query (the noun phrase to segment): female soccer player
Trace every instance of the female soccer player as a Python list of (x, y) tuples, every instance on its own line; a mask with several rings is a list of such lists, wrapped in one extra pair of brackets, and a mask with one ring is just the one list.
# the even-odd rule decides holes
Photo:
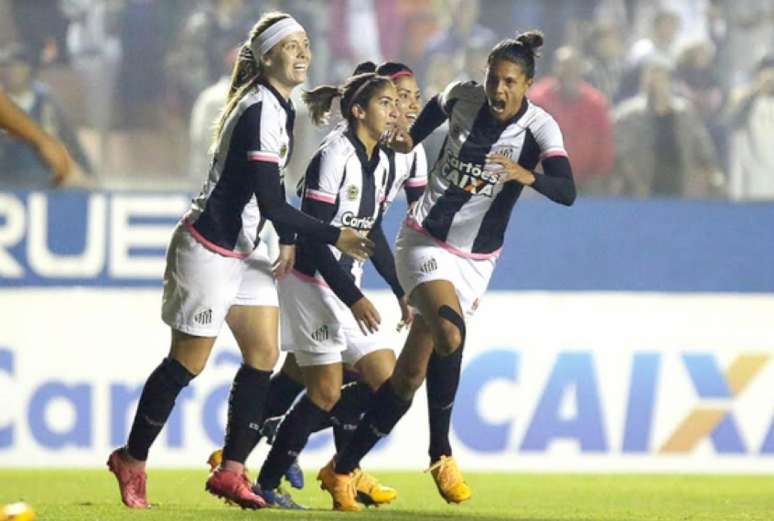
[[(432, 169), (428, 187), (403, 224), (396, 243), (396, 265), (401, 285), (420, 314), (414, 320), (392, 376), (377, 392), (351, 441), (319, 474), (322, 485), (333, 497), (334, 508), (347, 511), (355, 502), (353, 480), (361, 459), (382, 437), (388, 434), (410, 406), (413, 395), (424, 379), (432, 351), (449, 358), (462, 348), (465, 338), (464, 314), (472, 312), (486, 288), (500, 250), (511, 211), (524, 187), (529, 186), (558, 203), (571, 206), (575, 198), (575, 186), (560, 130), (550, 115), (530, 102), (525, 95), (533, 80), (536, 51), (543, 43), (542, 34), (535, 31), (502, 41), (489, 54), (485, 85), (454, 82), (442, 93), (429, 101), (408, 134), (395, 129), (391, 146), (408, 150), (448, 119), (449, 132), (439, 160)], [(461, 478), (452, 459), (444, 457), (434, 470), (453, 478)], [(456, 392), (458, 378), (448, 378), (447, 385)], [(452, 492), (465, 482), (449, 483)], [(533, 171), (541, 161), (544, 174)], [(437, 480), (441, 492), (450, 502), (455, 499), (446, 495)]]
[(280, 237), (281, 250), (274, 274), (282, 274), (292, 266), (294, 233), (311, 234), (359, 260), (371, 252), (372, 243), (352, 230), (341, 229), (301, 213), (286, 202), (281, 174), (291, 154), (294, 111), (289, 99), (292, 89), (305, 81), (311, 57), (308, 38), (302, 26), (286, 13), (267, 13), (255, 24), (235, 66), (229, 96), (216, 133), (212, 166), (202, 190), (173, 234), (167, 254), (162, 311), (162, 319), (173, 329), (170, 353), (151, 374), (144, 387), (127, 444), (111, 453), (107, 465), (117, 478), (123, 502), (132, 508), (147, 508), (145, 464), (150, 447), (170, 414), (178, 394), (204, 367), (221, 326), (226, 322), (238, 343), (244, 362), (235, 377), (230, 394), (223, 463), (210, 476), (206, 484), (207, 491), (250, 509), (265, 506), (263, 499), (255, 495), (243, 475), (244, 463), (257, 433), (254, 427), (261, 419), (269, 377), (278, 357), (277, 342), (278, 317), (277, 298), (271, 263), (258, 244), (257, 234), (264, 219), (273, 221)]
[[(281, 477), (304, 446), (314, 427), (327, 421), (331, 410), (339, 400), (344, 362), (354, 367), (364, 382), (372, 389), (378, 389), (391, 374), (395, 361), (394, 352), (385, 346), (377, 332), (380, 321), (379, 313), (360, 290), (363, 262), (344, 255), (337, 258), (329, 247), (308, 236), (299, 241), (295, 265), (291, 275), (280, 280), (278, 284), (281, 305), (282, 349), (292, 352), (301, 371), (307, 391), (285, 418), (260, 473), (254, 490), (270, 504), (293, 508), (289, 498), (276, 491)], [(386, 195), (389, 167), (387, 156), (379, 145), (379, 139), (396, 121), (398, 115), (395, 105), (397, 95), (394, 85), (388, 77), (369, 72), (351, 77), (342, 87), (323, 86), (306, 93), (304, 97), (316, 124), (324, 121), (335, 97), (341, 97), (340, 110), (348, 124), (334, 129), (325, 139), (308, 166), (303, 185), (302, 210), (325, 221), (354, 228), (375, 239), (375, 262), (388, 265), (386, 277), (392, 286), (399, 288), (388, 245), (383, 233), (375, 228), (380, 215), (380, 204)], [(386, 255), (391, 257), (386, 263), (380, 258)], [(409, 311), (404, 298), (401, 307)], [(293, 301), (296, 306), (284, 305)]]
[[(412, 205), (419, 199), (427, 182), (427, 162), (423, 148), (420, 144), (407, 154), (398, 153), (388, 148), (382, 148), (388, 158), (389, 163), (384, 200), (381, 204), (380, 218), (372, 229), (371, 234), (382, 234), (380, 220), (399, 192), (404, 189), (408, 204)], [(340, 399), (330, 413), (330, 420), (315, 427), (314, 431), (333, 426), (337, 448), (343, 447), (347, 443), (372, 395), (370, 388), (366, 383), (357, 381), (357, 373), (346, 369)], [(288, 353), (281, 371), (271, 378), (265, 412), (266, 419), (262, 431), (273, 441), (277, 424), (304, 388), (302, 376), (293, 353)], [(378, 67), (370, 62), (365, 62), (356, 68), (353, 75), (371, 72), (390, 77), (397, 90), (397, 125), (407, 130), (416, 118), (421, 106), (421, 94), (414, 75), (410, 68), (401, 63), (387, 62)], [(394, 498), (394, 491), (381, 487), (374, 488), (375, 482), (368, 479), (368, 474), (362, 474), (357, 483), (358, 499), (367, 504), (379, 504)], [(371, 257), (378, 272), (389, 282), (397, 282), (392, 254), (388, 248)], [(297, 463), (292, 463), (285, 474), (292, 487), (303, 488), (303, 473)], [(210, 455), (208, 462), (213, 468), (219, 463), (222, 451), (218, 450)], [(404, 299), (404, 293), (397, 284), (393, 291), (399, 300)], [(348, 125), (345, 119), (336, 130), (346, 132)], [(376, 244), (387, 244), (387, 240), (380, 237)], [(282, 503), (284, 498), (278, 497), (275, 503)], [(410, 323), (410, 315), (402, 323)], [(428, 389), (432, 381), (428, 376)]]

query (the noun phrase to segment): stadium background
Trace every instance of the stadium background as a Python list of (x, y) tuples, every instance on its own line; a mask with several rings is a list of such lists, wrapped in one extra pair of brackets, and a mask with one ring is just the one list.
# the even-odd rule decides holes
[[(453, 446), (465, 469), (498, 470), (737, 472), (774, 472), (774, 333), (774, 248), (772, 195), (737, 193), (730, 188), (734, 147), (715, 150), (717, 185), (701, 194), (676, 193), (650, 197), (620, 187), (617, 168), (594, 174), (570, 210), (530, 196), (518, 204), (492, 284), (471, 325), (461, 385), (453, 419)], [(46, 191), (45, 183), (3, 187), (0, 204), (0, 467), (97, 466), (125, 436), (143, 380), (168, 345), (168, 332), (158, 318), (163, 251), (171, 230), (201, 179), (206, 157), (189, 120), (195, 99), (196, 53), (181, 56), (174, 51), (211, 48), (197, 39), (194, 15), (211, 2), (141, 1), (0, 2), (0, 44), (22, 43), (34, 50), (38, 79), (47, 82), (91, 163), (72, 187)], [(580, 46), (593, 25), (603, 19), (619, 24), (624, 52), (646, 35), (657, 2), (618, 1), (532, 2), (481, 1), (477, 12), (472, 3), (367, 1), (237, 2), (248, 12), (275, 5), (298, 15), (309, 27), (314, 48), (313, 83), (340, 80), (360, 58), (401, 58), (421, 71), (428, 93), (445, 73), (451, 79), (466, 74), (466, 63), (490, 47), (486, 31), (437, 55), (424, 51), (422, 35), (455, 28), (447, 14), (470, 15), (499, 38), (519, 28), (539, 27), (546, 32), (548, 47), (538, 75), (551, 73), (552, 51), (564, 43)], [(221, 440), (227, 390), (238, 359), (233, 339), (224, 334), (206, 372), (189, 389), (151, 454), (155, 466), (196, 467)], [(758, 25), (734, 25), (729, 2), (667, 1), (683, 20), (678, 39), (716, 38), (707, 10), (711, 7), (726, 25), (724, 45), (716, 47), (717, 85), (727, 102), (754, 79), (753, 63), (772, 48), (772, 14)], [(412, 412), (368, 462), (374, 468), (422, 468), (426, 461), (426, 416), (421, 392)], [(299, 146), (289, 175), (298, 176), (323, 131), (311, 128), (299, 104)], [(383, 315), (387, 331), (397, 320), (397, 305), (372, 272), (365, 283)], [(316, 436), (301, 459), (312, 468), (325, 462), (332, 449), (329, 437)], [(385, 227), (393, 237), (404, 205), (396, 204)], [(736, 11), (750, 13), (771, 3), (736, 1)], [(723, 127), (727, 144), (733, 140), (733, 127)], [(371, 27), (353, 37), (352, 27)]]

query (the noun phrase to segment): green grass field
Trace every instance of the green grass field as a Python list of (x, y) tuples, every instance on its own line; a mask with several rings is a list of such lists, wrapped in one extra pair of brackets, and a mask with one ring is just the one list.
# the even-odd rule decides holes
[(429, 476), (420, 472), (402, 473), (378, 472), (381, 479), (399, 490), (399, 499), (392, 505), (358, 514), (330, 513), (328, 496), (317, 488), (313, 475), (307, 475), (307, 487), (293, 497), (313, 509), (305, 512), (290, 512), (275, 510), (245, 511), (225, 505), (203, 491), (205, 472), (192, 470), (181, 471), (159, 470), (149, 472), (149, 498), (156, 506), (150, 511), (130, 511), (121, 505), (113, 476), (105, 470), (0, 470), (0, 504), (22, 500), (33, 506), (39, 521), (134, 520), (236, 520), (262, 518), (273, 520), (361, 519), (382, 520), (506, 520), (539, 521), (570, 520), (575, 521), (682, 520), (774, 520), (774, 476), (619, 475), (465, 474), (475, 494), (471, 502), (458, 506), (446, 505), (439, 497)]

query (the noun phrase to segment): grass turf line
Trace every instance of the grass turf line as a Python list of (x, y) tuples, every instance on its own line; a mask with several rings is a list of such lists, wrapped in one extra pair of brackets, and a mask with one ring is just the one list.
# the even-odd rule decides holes
[(26, 470), (4, 469), (0, 471), (0, 504), (24, 500), (36, 510), (38, 521), (210, 520), (253, 520), (259, 517), (274, 520), (362, 519), (400, 521), (464, 520), (575, 521), (761, 521), (774, 519), (774, 477), (768, 476), (526, 474), (465, 473), (474, 493), (473, 499), (462, 505), (447, 505), (439, 496), (429, 475), (418, 472), (374, 472), (381, 481), (398, 489), (399, 498), (391, 505), (357, 514), (330, 513), (330, 501), (326, 493), (319, 490), (313, 474), (306, 474), (307, 488), (293, 493), (294, 499), (315, 510), (304, 512), (291, 512), (278, 510), (246, 511), (227, 506), (204, 491), (205, 472), (194, 470), (150, 470), (148, 486), (149, 498), (157, 507), (148, 511), (131, 511), (121, 505), (115, 478), (106, 470)]

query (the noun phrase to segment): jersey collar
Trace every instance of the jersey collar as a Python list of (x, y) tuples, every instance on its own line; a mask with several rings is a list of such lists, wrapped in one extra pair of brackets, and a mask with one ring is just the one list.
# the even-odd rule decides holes
[(360, 162), (365, 171), (373, 172), (379, 161), (380, 147), (379, 143), (374, 149), (374, 153), (372, 157), (369, 161), (365, 147), (361, 141), (357, 137), (353, 129), (348, 127), (345, 134), (353, 146)]
[(271, 85), (269, 81), (264, 78), (259, 79), (259, 84), (262, 85), (273, 94), (281, 106), (289, 115), (294, 114), (294, 109), (291, 99), (285, 100), (283, 96)]

